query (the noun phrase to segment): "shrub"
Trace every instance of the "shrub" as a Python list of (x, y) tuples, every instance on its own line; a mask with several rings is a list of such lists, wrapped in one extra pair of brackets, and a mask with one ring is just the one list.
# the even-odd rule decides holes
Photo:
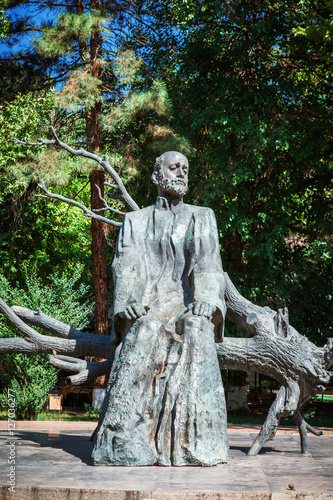
[[(47, 283), (42, 283), (35, 270), (32, 275), (26, 275), (24, 288), (12, 286), (4, 276), (0, 274), (0, 296), (10, 305), (16, 305), (29, 308), (34, 310), (39, 307), (43, 312), (78, 329), (82, 329), (88, 324), (91, 307), (86, 299), (88, 287), (82, 284), (77, 285), (82, 273), (82, 266), (78, 265), (72, 268), (71, 273), (62, 274), (56, 273), (50, 276)], [(48, 363), (47, 355), (9, 354), (5, 354), (0, 357), (0, 365), (1, 379), (4, 386), (9, 388), (15, 393), (17, 418), (31, 419), (41, 410), (46, 401), (50, 390), (57, 382), (57, 370)], [(0, 337), (12, 337), (19, 336), (18, 332), (4, 317), (0, 316)], [(0, 405), (7, 409), (7, 389), (0, 397)]]
[[(10, 384), (11, 394), (15, 401), (15, 415), (18, 420), (30, 420), (43, 409), (49, 392), (57, 381), (58, 375), (55, 369), (47, 364), (42, 358), (42, 360), (30, 357), (27, 361), (28, 356), (21, 356), (16, 362), (16, 373)], [(0, 404), (4, 409), (8, 409), (8, 397), (6, 392), (0, 395)]]

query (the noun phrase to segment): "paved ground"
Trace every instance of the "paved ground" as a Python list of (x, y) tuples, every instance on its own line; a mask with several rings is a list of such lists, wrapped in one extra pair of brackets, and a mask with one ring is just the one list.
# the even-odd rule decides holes
[[(123, 500), (145, 500), (149, 499), (164, 500), (200, 499), (211, 500), (223, 499), (238, 500), (252, 499), (260, 500), (292, 498), (299, 499), (333, 499), (333, 433), (326, 432), (322, 437), (309, 436), (311, 456), (301, 456), (298, 433), (284, 430), (279, 432), (274, 440), (268, 443), (257, 457), (247, 457), (246, 454), (256, 434), (256, 429), (243, 427), (241, 433), (233, 428), (229, 430), (230, 458), (229, 464), (215, 467), (137, 467), (94, 467), (90, 465), (90, 454), (92, 445), (89, 441), (91, 430), (60, 429), (62, 423), (44, 428), (51, 422), (36, 422), (39, 426), (43, 425), (44, 429), (22, 429), (20, 425), (15, 426), (14, 436), (10, 436), (7, 427), (0, 431), (0, 498), (14, 498), (18, 500), (44, 500), (51, 498), (65, 500), (102, 500), (106, 499)], [(6, 486), (10, 469), (9, 458), (15, 458), (15, 493), (9, 492)], [(69, 427), (75, 427), (76, 423), (71, 422)]]

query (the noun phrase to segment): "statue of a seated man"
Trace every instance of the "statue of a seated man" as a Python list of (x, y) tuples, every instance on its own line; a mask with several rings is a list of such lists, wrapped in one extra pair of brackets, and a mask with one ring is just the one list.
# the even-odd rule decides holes
[(214, 343), (223, 339), (225, 309), (224, 294), (224, 282), (215, 217), (211, 209), (183, 204), (183, 196), (187, 193), (188, 177), (188, 159), (178, 152), (168, 152), (157, 158), (152, 176), (152, 182), (158, 186), (158, 196), (155, 205), (126, 214), (119, 236), (113, 265), (114, 279), (114, 341), (118, 344), (102, 412), (104, 416), (96, 433), (92, 460), (95, 465), (213, 465), (227, 462), (226, 410), (223, 387)]

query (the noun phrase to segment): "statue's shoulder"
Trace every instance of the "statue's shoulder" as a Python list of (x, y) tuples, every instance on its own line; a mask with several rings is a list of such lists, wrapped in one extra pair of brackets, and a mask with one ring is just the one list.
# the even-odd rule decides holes
[(204, 217), (215, 218), (215, 216), (214, 212), (211, 208), (207, 207), (198, 206), (186, 204), (184, 204), (184, 208), (195, 216), (198, 217)]
[(156, 205), (152, 205), (141, 209), (126, 213), (126, 219), (135, 222), (141, 220), (142, 220), (148, 217), (153, 213), (155, 206)]
[(215, 215), (212, 209), (208, 207), (204, 207), (191, 205), (184, 205), (184, 207), (187, 211), (189, 215), (192, 219), (194, 223), (194, 233), (199, 237), (210, 237), (212, 231), (215, 231), (216, 225), (216, 220)]

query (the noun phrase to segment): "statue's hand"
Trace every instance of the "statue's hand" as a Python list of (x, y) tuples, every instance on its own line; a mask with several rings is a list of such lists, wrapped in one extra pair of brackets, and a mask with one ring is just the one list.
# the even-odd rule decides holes
[(202, 301), (198, 300), (193, 303), (193, 306), (192, 311), (194, 315), (200, 316), (204, 316), (208, 318), (210, 318), (214, 313), (216, 309), (216, 307), (204, 301)]
[(140, 304), (134, 303), (128, 306), (127, 306), (125, 310), (124, 311), (119, 313), (119, 316), (123, 319), (127, 318), (128, 319), (136, 319), (141, 317), (142, 316), (146, 315), (149, 309), (149, 306), (144, 306)]

